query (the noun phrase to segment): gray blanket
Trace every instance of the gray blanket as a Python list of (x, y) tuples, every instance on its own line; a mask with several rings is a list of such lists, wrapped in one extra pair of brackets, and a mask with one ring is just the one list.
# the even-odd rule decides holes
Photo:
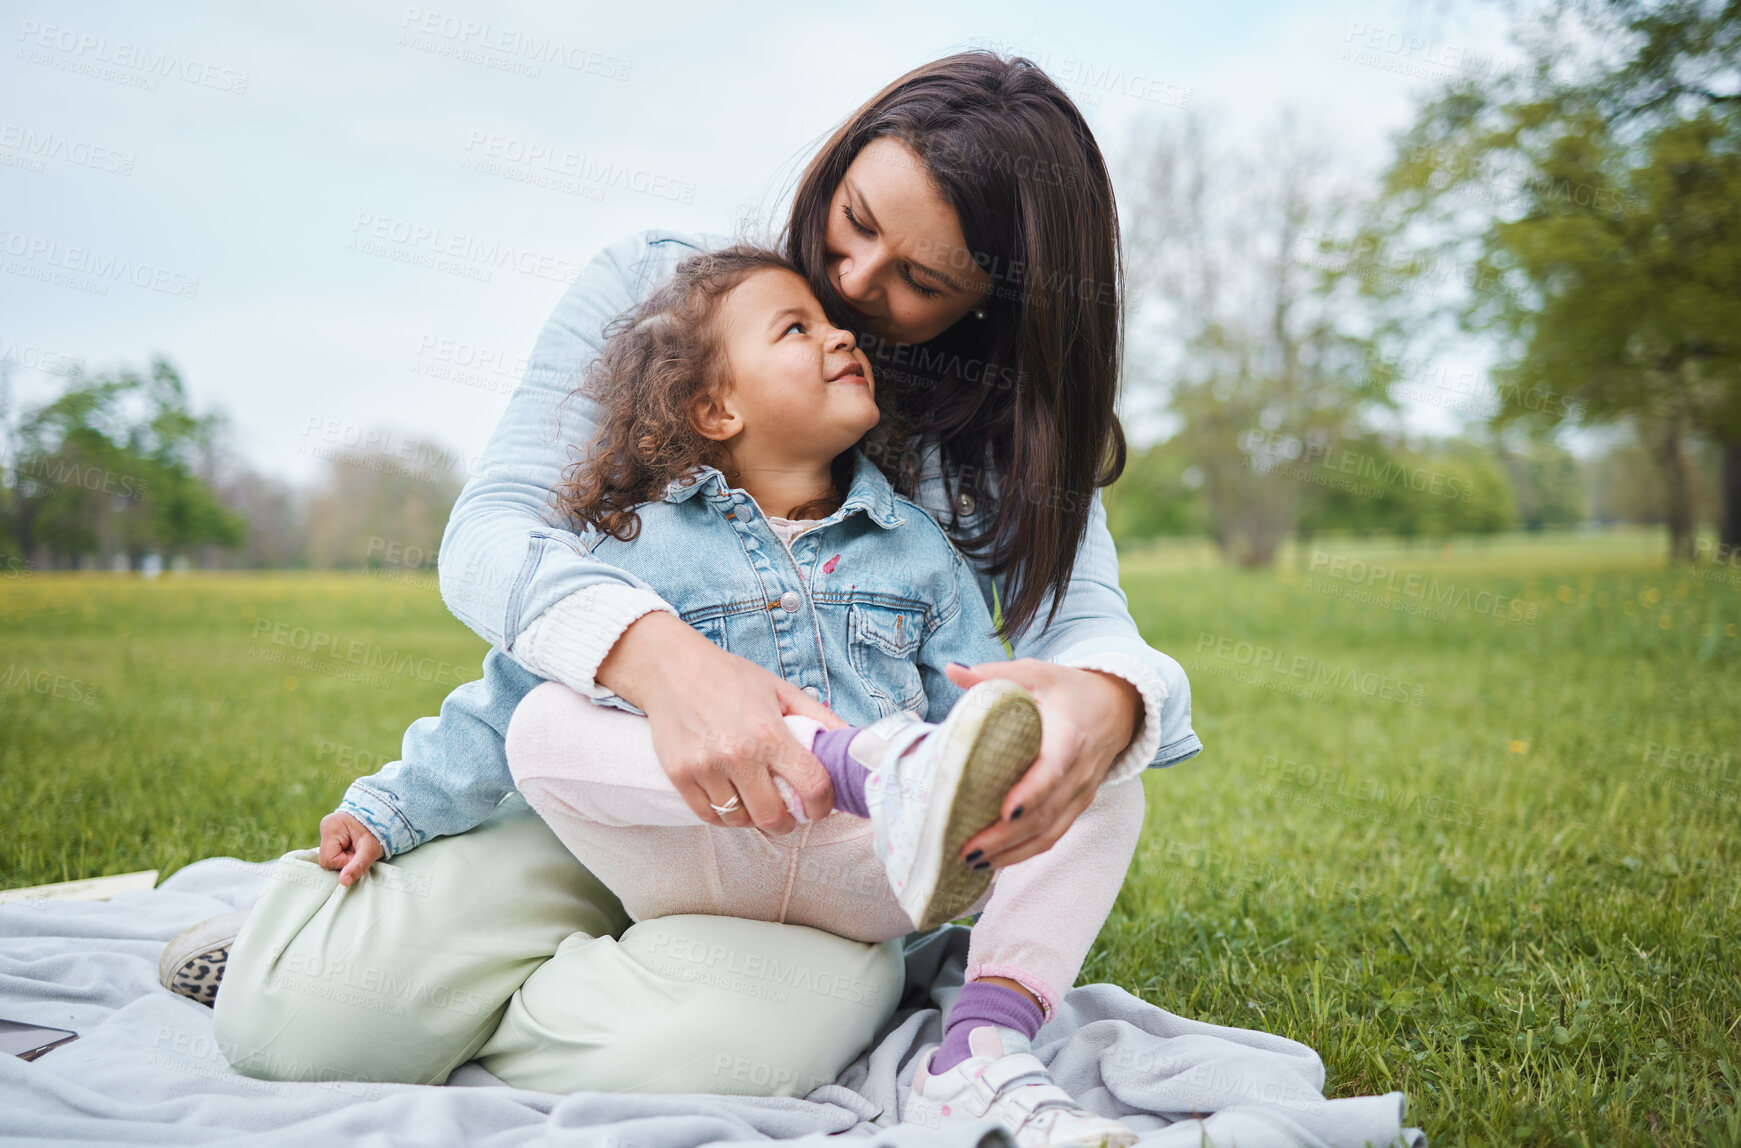
[[(940, 1039), (940, 1016), (962, 984), (967, 930), (955, 927), (921, 937), (908, 950), (908, 996), (873, 1048), (830, 1084), (801, 1099), (579, 1093), (563, 1096), (508, 1088), (474, 1063), (461, 1069), (447, 1086), (262, 1082), (232, 1074), (213, 1042), (210, 1010), (163, 990), (155, 966), (164, 942), (197, 920), (254, 903), (270, 867), (217, 857), (189, 865), (152, 891), (124, 893), (109, 902), (40, 901), (0, 907), (0, 1018), (74, 1030), (81, 1038), (30, 1062), (0, 1057), (0, 1137), (56, 1143), (212, 1145), (570, 1145), (587, 1148), (723, 1148), (778, 1139), (824, 1148), (824, 1137), (844, 1133), (901, 1148), (1012, 1148), (1005, 1132), (987, 1123), (928, 1128), (897, 1123), (897, 1096), (910, 1084), (917, 1052)], [(1142, 1148), (1214, 1145), (1425, 1145), (1421, 1132), (1402, 1128), (1403, 1094), (1326, 1100), (1323, 1065), (1312, 1049), (1281, 1037), (1183, 1020), (1104, 983), (1074, 989), (1035, 1045), (1061, 1085), (1085, 1104), (1143, 1131)]]

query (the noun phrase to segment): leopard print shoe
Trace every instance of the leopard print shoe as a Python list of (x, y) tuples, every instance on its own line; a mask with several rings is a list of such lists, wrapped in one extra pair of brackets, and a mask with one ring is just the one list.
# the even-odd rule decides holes
[(246, 910), (218, 916), (199, 923), (180, 933), (166, 945), (159, 963), (160, 982), (169, 990), (206, 1006), (214, 1005), (231, 947), (247, 916)]

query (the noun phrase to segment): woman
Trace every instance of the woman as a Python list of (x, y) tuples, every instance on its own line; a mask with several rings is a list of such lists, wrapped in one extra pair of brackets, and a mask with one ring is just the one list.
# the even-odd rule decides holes
[[(1120, 341), (1117, 221), (1109, 178), (1088, 128), (1066, 96), (1032, 64), (973, 51), (928, 64), (888, 86), (838, 130), (803, 174), (785, 236), (788, 253), (826, 306), (856, 328), (877, 366), (879, 399), (930, 445), (906, 464), (916, 496), (968, 554), (1017, 660), (961, 670), (957, 684), (1006, 676), (1035, 694), (1045, 722), (1041, 756), (1006, 801), (1004, 818), (968, 844), (991, 867), (1011, 866), (1045, 852), (1090, 804), (1117, 760), (1169, 765), (1199, 751), (1179, 665), (1144, 644), (1128, 614), (1095, 488), (1118, 476), (1124, 449), (1114, 410)], [(256, 1075), (438, 1081), (475, 1053), (512, 1084), (800, 1093), (860, 1052), (899, 994), (899, 953), (800, 928), (719, 918), (665, 918), (629, 928), (619, 906), (520, 804), (506, 805), (482, 828), (421, 847), (354, 786), (347, 800), (395, 862), (342, 893), (311, 856), (293, 853), (237, 940), (218, 1002), (217, 1033), (234, 1065)], [(659, 761), (695, 813), (710, 824), (782, 834), (794, 826), (771, 780), (785, 775), (814, 819), (831, 807), (825, 774), (787, 735), (783, 715), (830, 716), (813, 696), (708, 642), (633, 578), (595, 561), (547, 516), (547, 499), (592, 421), (584, 399), (570, 397), (608, 322), (656, 286), (680, 258), (714, 242), (654, 232), (617, 244), (592, 263), (559, 304), (473, 480), (456, 505), (440, 552), (443, 599), (493, 647), (484, 674), (407, 732), (402, 768), (464, 773), (496, 755), (518, 701), (544, 678), (643, 710)], [(845, 992), (774, 995), (748, 969), (802, 967), (811, 984), (856, 985)], [(455, 827), (476, 824), (478, 809), (454, 808)]]

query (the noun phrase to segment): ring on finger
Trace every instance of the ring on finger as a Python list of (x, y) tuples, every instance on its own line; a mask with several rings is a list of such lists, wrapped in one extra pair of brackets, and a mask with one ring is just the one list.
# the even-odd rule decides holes
[(718, 814), (722, 816), (736, 811), (741, 808), (740, 795), (735, 793), (724, 805), (709, 803), (710, 807)]

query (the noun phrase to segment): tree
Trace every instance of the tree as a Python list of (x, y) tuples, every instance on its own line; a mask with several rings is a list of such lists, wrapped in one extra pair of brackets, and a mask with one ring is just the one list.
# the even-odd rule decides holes
[(451, 507), (463, 484), (457, 472), (458, 457), (424, 440), (406, 440), (397, 452), (349, 451), (331, 459), (323, 487), (310, 502), (308, 525), (309, 553), (314, 565), (348, 567), (380, 565), (390, 546), (393, 555), (412, 555), (411, 564), (434, 571), (434, 561)]
[(45, 566), (70, 564), (82, 558), (108, 559), (124, 555), (130, 568), (137, 568), (149, 550), (170, 559), (201, 543), (235, 545), (245, 536), (245, 520), (223, 506), (194, 468), (222, 426), (217, 416), (192, 414), (180, 376), (166, 360), (156, 359), (147, 376), (128, 370), (87, 379), (77, 373), (68, 377), (62, 394), (26, 415), (9, 435), (6, 483), (10, 530), (19, 549)]
[(1342, 258), (1321, 243), (1355, 207), (1349, 194), (1336, 182), (1334, 157), (1288, 119), (1277, 124), (1259, 150), (1244, 154), (1227, 146), (1198, 112), (1149, 125), (1126, 209), (1127, 267), (1132, 289), (1132, 342), (1142, 349), (1126, 357), (1131, 383), (1164, 400), (1184, 428), (1172, 440), (1181, 465), (1200, 477), (1212, 534), (1225, 558), (1253, 568), (1273, 563), (1280, 542), (1293, 530), (1302, 506), (1319, 498), (1322, 489), (1297, 468), (1299, 444), (1329, 451), (1348, 434), (1363, 403), (1383, 400), (1384, 379), (1374, 373), (1371, 334), (1356, 327), (1357, 301)]
[(1350, 471), (1350, 481), (1327, 484), (1323, 496), (1301, 516), (1299, 528), (1303, 541), (1318, 533), (1391, 534), (1406, 539), (1442, 539), (1457, 536), (1490, 534), (1516, 526), (1518, 518), (1512, 486), (1498, 460), (1477, 444), (1458, 440), (1411, 445), (1389, 436), (1370, 435), (1345, 445), (1343, 458), (1358, 464), (1333, 468), (1336, 472)]
[(1536, 533), (1550, 527), (1571, 526), (1583, 521), (1585, 516), (1583, 483), (1577, 461), (1567, 450), (1550, 442), (1538, 441), (1504, 453), (1503, 460), (1515, 498), (1518, 516), (1525, 529)]
[(1202, 472), (1186, 464), (1184, 446), (1175, 439), (1130, 452), (1125, 469), (1119, 480), (1104, 492), (1109, 531), (1119, 543), (1161, 538), (1207, 534), (1200, 491)]
[(1667, 4), (1612, 0), (1603, 6), (1558, 6), (1542, 25), (1524, 24), (1519, 35), (1533, 65), (1485, 87), (1471, 81), (1453, 84), (1421, 108), (1385, 181), (1392, 214), (1371, 236), (1366, 282), (1373, 293), (1398, 299), (1397, 282), (1411, 282), (1448, 261), (1471, 269), (1451, 303), (1467, 329), (1496, 334), (1507, 362), (1495, 375), (1501, 394), (1498, 424), (1633, 423), (1649, 446), (1667, 494), (1671, 556), (1691, 557), (1694, 522), (1687, 446), (1694, 435), (1722, 444), (1732, 477), (1722, 526), (1725, 542), (1741, 545), (1741, 93), (1735, 91), (1734, 49), (1741, 44), (1741, 5), (1684, 0)]

